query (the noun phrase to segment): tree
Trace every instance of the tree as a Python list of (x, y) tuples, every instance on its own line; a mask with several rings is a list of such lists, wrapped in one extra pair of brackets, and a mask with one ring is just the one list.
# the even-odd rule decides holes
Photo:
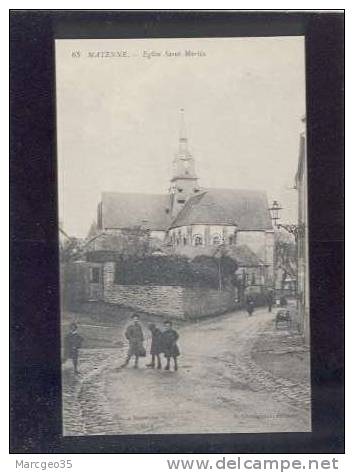
[(281, 230), (275, 234), (275, 268), (280, 274), (281, 279), (280, 284), (281, 289), (284, 289), (284, 285), (287, 278), (296, 279), (297, 275), (297, 256), (296, 245), (295, 240), (293, 235), (285, 231)]
[(73, 237), (69, 237), (60, 243), (60, 260), (62, 263), (66, 263), (79, 260), (83, 257), (83, 240), (79, 238)]

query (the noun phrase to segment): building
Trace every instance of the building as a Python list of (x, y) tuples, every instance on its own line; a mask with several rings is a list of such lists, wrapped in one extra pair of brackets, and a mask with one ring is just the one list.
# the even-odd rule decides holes
[[(310, 335), (310, 330), (309, 307), (310, 302), (309, 289), (309, 264), (308, 241), (308, 214), (307, 181), (307, 162), (306, 139), (305, 129), (300, 135), (299, 158), (297, 172), (295, 178), (295, 183), (298, 194), (298, 229), (296, 237), (297, 245), (297, 296), (298, 306), (299, 328), (304, 335), (306, 343), (309, 343)], [(305, 117), (302, 122), (305, 124)]]
[[(231, 248), (238, 246), (246, 246), (261, 261), (266, 284), (272, 285), (274, 253), (274, 232), (269, 212), (267, 196), (264, 191), (206, 188), (200, 186), (194, 159), (189, 150), (183, 111), (182, 109), (178, 149), (173, 162), (173, 174), (170, 181), (169, 193), (165, 194), (143, 194), (135, 193), (103, 192), (98, 208), (96, 232), (112, 236), (117, 235), (130, 228), (139, 228), (149, 232), (150, 238), (158, 241), (167, 248), (169, 253), (174, 251), (178, 253), (181, 249), (224, 246)], [(93, 249), (101, 249), (102, 240), (96, 237)]]

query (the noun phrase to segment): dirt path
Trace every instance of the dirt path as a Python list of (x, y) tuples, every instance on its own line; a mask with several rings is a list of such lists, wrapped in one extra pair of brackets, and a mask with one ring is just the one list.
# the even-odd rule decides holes
[[(274, 315), (258, 309), (253, 317), (249, 318), (243, 313), (238, 312), (200, 322), (180, 329), (180, 369), (177, 373), (147, 369), (143, 364), (139, 370), (129, 368), (115, 372), (107, 366), (100, 382), (100, 395), (105, 398), (104, 414), (103, 418), (109, 419), (109, 431), (116, 429), (116, 433), (132, 434), (137, 433), (197, 433), (220, 432), (265, 432), (310, 431), (309, 398), (309, 386), (298, 386), (283, 378), (276, 378), (259, 367), (252, 361), (251, 350), (257, 338), (266, 329)], [(104, 433), (102, 428), (97, 428), (86, 422), (86, 433)]]

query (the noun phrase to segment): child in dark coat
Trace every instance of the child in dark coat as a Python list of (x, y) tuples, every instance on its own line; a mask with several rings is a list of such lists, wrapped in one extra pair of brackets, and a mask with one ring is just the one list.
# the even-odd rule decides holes
[(157, 359), (157, 369), (161, 369), (161, 360), (160, 355), (162, 352), (162, 344), (161, 335), (162, 335), (161, 331), (157, 328), (155, 324), (151, 323), (148, 327), (151, 332), (151, 347), (150, 351), (151, 357), (151, 363), (146, 366), (148, 367), (155, 368), (155, 359)]
[(83, 337), (78, 334), (77, 330), (78, 328), (76, 323), (72, 323), (70, 326), (70, 331), (66, 336), (64, 340), (65, 354), (65, 358), (71, 358), (72, 360), (75, 374), (79, 374), (78, 367), (78, 360), (79, 350), (81, 347), (83, 341)]
[(171, 357), (174, 361), (174, 370), (178, 371), (177, 358), (180, 354), (180, 352), (177, 343), (178, 337), (179, 339), (179, 334), (172, 328), (172, 324), (169, 320), (164, 323), (165, 328), (162, 334), (161, 341), (162, 339), (162, 348), (164, 353), (167, 360), (167, 364), (166, 365), (165, 370), (170, 370), (170, 363)]

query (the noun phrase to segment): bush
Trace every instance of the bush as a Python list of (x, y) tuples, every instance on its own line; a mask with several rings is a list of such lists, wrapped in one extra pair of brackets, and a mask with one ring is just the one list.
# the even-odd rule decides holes
[(219, 258), (204, 256), (199, 256), (191, 261), (187, 258), (183, 256), (159, 256), (136, 257), (121, 257), (116, 260), (115, 279), (115, 284), (130, 285), (159, 285), (193, 287), (203, 287), (218, 288), (221, 282), (222, 286), (229, 285), (232, 277), (237, 267), (236, 263), (229, 257), (223, 257)]

